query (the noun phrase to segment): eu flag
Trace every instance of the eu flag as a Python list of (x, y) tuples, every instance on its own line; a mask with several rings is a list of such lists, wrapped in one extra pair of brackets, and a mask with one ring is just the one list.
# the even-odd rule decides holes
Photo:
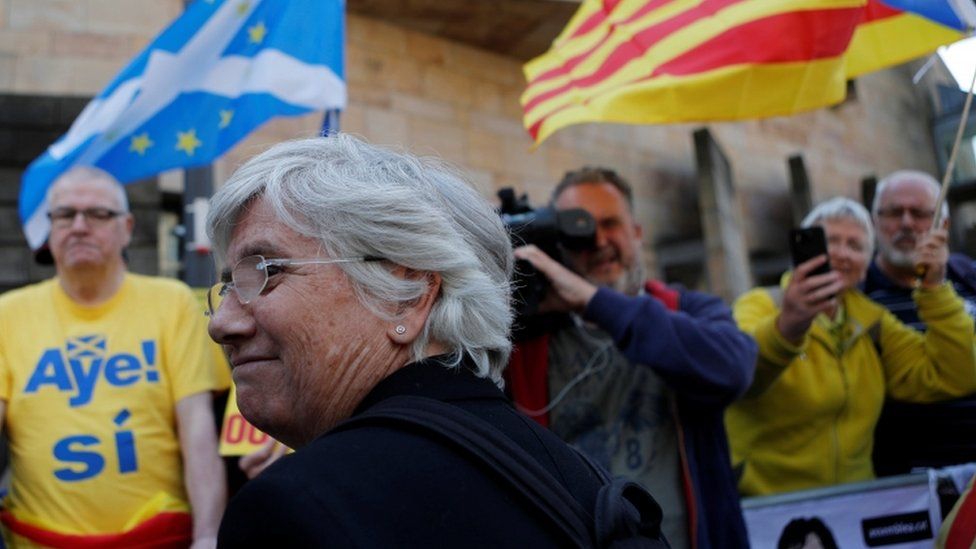
[(48, 188), (59, 175), (74, 165), (93, 165), (105, 170), (124, 183), (143, 179), (169, 169), (207, 165), (271, 117), (297, 115), (316, 110), (342, 109), (347, 101), (344, 74), (344, 0), (197, 0), (141, 53), (82, 111), (67, 133), (34, 160), (23, 175), (19, 203), (19, 213), (29, 245), (35, 250), (44, 243), (49, 232), (45, 196)]

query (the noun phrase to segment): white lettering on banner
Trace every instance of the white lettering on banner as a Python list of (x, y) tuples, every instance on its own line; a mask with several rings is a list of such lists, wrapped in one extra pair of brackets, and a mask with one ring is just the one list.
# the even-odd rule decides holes
[(110, 385), (117, 387), (131, 386), (141, 380), (150, 383), (158, 383), (159, 373), (156, 367), (156, 343), (152, 340), (146, 340), (141, 343), (142, 357), (126, 353), (107, 355), (107, 341), (104, 335), (96, 334), (69, 338), (65, 344), (65, 348), (49, 348), (43, 351), (23, 390), (25, 394), (35, 393), (49, 385), (60, 392), (73, 393), (68, 401), (70, 407), (79, 407), (90, 403), (98, 380), (103, 379)]
[(894, 535), (911, 534), (923, 531), (929, 528), (928, 522), (924, 521), (917, 521), (911, 524), (901, 523), (884, 527), (872, 528), (868, 531), (870, 539)]

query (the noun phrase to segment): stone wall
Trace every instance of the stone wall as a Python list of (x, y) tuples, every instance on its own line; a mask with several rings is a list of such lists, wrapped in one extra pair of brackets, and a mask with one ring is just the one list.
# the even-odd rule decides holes
[[(514, 186), (540, 204), (563, 172), (587, 163), (613, 166), (636, 186), (638, 220), (645, 226), (647, 260), (654, 273), (654, 253), (658, 245), (693, 240), (700, 236), (691, 131), (702, 125), (629, 126), (623, 125), (582, 125), (560, 131), (536, 149), (521, 126), (518, 98), (524, 86), (520, 61), (358, 16), (348, 17), (348, 59), (349, 107), (342, 117), (342, 128), (375, 142), (402, 145), (417, 152), (440, 155), (462, 167), (487, 196), (504, 186)], [(861, 177), (907, 167), (935, 171), (935, 162), (927, 123), (929, 110), (923, 92), (913, 89), (907, 67), (865, 76), (856, 82), (856, 96), (841, 106), (788, 118), (708, 125), (730, 158), (752, 253), (762, 255), (785, 253), (785, 232), (792, 221), (788, 203), (788, 156), (802, 152), (808, 167), (815, 201), (838, 194), (857, 197)], [(97, 92), (161, 27), (183, 9), (179, 0), (0, 0), (0, 93), (89, 96)], [(241, 161), (279, 140), (316, 134), (321, 116), (274, 120), (231, 151), (215, 168), (217, 182), (224, 180)]]

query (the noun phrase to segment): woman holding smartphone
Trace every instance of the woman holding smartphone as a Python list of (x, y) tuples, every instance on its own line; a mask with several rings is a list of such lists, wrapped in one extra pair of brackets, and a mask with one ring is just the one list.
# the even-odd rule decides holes
[[(734, 465), (741, 473), (739, 491), (748, 497), (875, 478), (872, 464), (873, 432), (886, 395), (902, 400), (924, 402), (954, 398), (976, 391), (976, 356), (973, 320), (965, 312), (963, 302), (945, 280), (946, 230), (934, 230), (918, 244), (915, 257), (919, 272), (925, 272), (913, 297), (929, 330), (923, 335), (904, 325), (857, 289), (864, 277), (873, 251), (873, 228), (867, 209), (852, 200), (838, 196), (819, 205), (803, 220), (802, 227), (821, 227), (826, 235), (827, 251), (797, 265), (774, 292), (760, 287), (740, 296), (732, 310), (741, 329), (758, 340), (759, 354), (754, 382), (743, 398), (729, 408), (726, 417)], [(829, 259), (830, 271), (816, 273)]]

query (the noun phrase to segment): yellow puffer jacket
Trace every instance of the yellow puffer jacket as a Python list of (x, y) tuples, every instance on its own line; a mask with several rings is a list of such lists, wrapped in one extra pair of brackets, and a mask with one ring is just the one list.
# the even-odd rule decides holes
[(785, 340), (774, 326), (780, 310), (768, 290), (755, 289), (742, 295), (733, 306), (733, 314), (741, 329), (755, 338), (760, 349), (754, 381), (746, 395), (727, 410), (726, 420), (734, 467), (743, 470), (739, 486), (742, 495), (762, 495), (874, 478), (871, 459), (874, 429), (886, 394), (903, 401), (928, 402), (962, 396), (976, 391), (976, 357), (973, 321), (949, 283), (934, 288), (917, 290), (913, 293), (922, 320), (929, 327), (924, 335), (900, 323), (892, 314), (857, 290), (849, 290), (842, 297), (846, 320), (836, 333), (815, 321), (798, 348)]

